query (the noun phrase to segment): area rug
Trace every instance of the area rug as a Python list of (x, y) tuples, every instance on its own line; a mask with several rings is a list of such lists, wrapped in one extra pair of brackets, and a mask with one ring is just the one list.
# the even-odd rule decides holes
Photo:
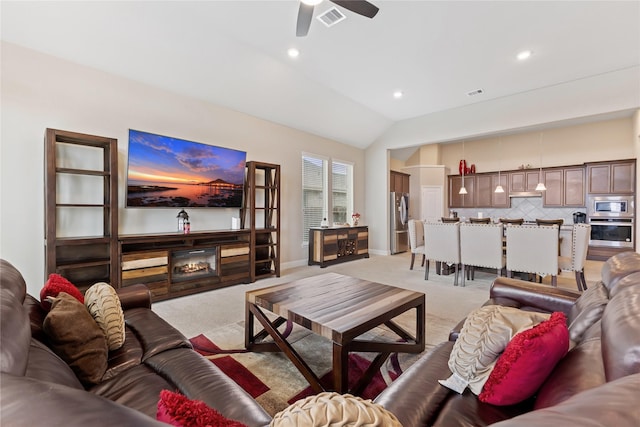
[[(255, 353), (246, 351), (238, 340), (243, 334), (241, 324), (236, 324), (211, 338), (201, 334), (190, 339), (194, 349), (217, 366), (246, 391), (272, 415), (286, 408), (289, 404), (315, 393), (304, 378), (290, 361), (282, 353), (276, 352)], [(320, 378), (322, 384), (329, 388), (332, 383), (331, 358), (331, 341), (295, 326), (289, 340), (297, 351)], [(367, 399), (373, 399), (414, 362), (421, 355), (415, 354), (400, 353), (391, 355), (360, 396)], [(369, 353), (351, 353), (349, 357), (349, 386), (354, 386), (370, 364), (375, 354)], [(377, 329), (369, 333), (373, 336), (380, 336), (388, 333)], [(433, 346), (427, 345), (428, 350)]]

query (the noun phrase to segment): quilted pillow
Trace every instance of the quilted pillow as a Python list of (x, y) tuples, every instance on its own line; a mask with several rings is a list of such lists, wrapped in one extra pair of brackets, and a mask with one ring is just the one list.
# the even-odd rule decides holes
[(70, 366), (80, 381), (86, 384), (96, 384), (100, 382), (107, 368), (108, 349), (104, 334), (84, 305), (75, 298), (64, 292), (60, 292), (53, 302), (51, 308), (44, 320), (43, 329), (50, 342), (52, 350)]
[(210, 408), (202, 401), (188, 399), (186, 396), (167, 390), (160, 391), (160, 399), (158, 403), (156, 420), (178, 427), (247, 427), (243, 424), (226, 418), (214, 409)]
[(609, 299), (608, 291), (604, 284), (600, 281), (588, 288), (576, 301), (572, 307), (569, 316), (569, 326), (570, 340), (574, 343), (579, 343), (582, 339), (586, 331), (601, 318)]
[(84, 299), (82, 294), (79, 289), (66, 279), (58, 274), (54, 273), (50, 274), (46, 283), (40, 292), (40, 302), (43, 309), (49, 311), (51, 307), (51, 304), (47, 297), (57, 297), (60, 292), (64, 292), (72, 296), (82, 303), (84, 303)]
[(467, 387), (476, 395), (480, 393), (484, 384), (492, 370), (498, 357), (503, 351), (513, 336), (520, 331), (530, 328), (549, 318), (549, 314), (521, 310), (516, 308), (497, 305), (488, 305), (479, 308), (470, 313), (466, 320), (454, 345), (449, 360), (448, 365), (453, 375), (439, 383), (461, 394)]
[(108, 347), (110, 351), (117, 350), (124, 344), (125, 338), (125, 325), (124, 316), (118, 295), (113, 287), (102, 281), (91, 286), (85, 293), (85, 306), (103, 332), (107, 340)]
[(542, 384), (558, 362), (565, 356), (569, 347), (569, 334), (564, 313), (554, 311), (549, 320), (543, 322), (531, 329), (518, 333), (509, 343), (504, 352), (497, 361), (479, 396), (480, 401), (500, 406), (516, 404), (532, 396)]
[(398, 419), (390, 412), (380, 405), (349, 394), (341, 394), (334, 392), (324, 392), (299, 400), (274, 416), (270, 427), (328, 426), (337, 427), (379, 426), (392, 427), (402, 427)]

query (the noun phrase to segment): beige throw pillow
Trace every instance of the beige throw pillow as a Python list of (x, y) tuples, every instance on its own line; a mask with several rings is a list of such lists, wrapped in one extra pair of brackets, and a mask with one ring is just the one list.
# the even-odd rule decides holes
[(468, 387), (474, 394), (478, 395), (492, 370), (498, 357), (502, 353), (513, 336), (519, 332), (528, 329), (549, 318), (550, 314), (526, 311), (511, 307), (496, 305), (488, 305), (475, 310), (469, 314), (451, 352), (448, 365), (453, 374), (449, 379), (439, 381), (444, 386), (461, 393)]
[(103, 282), (99, 282), (90, 287), (85, 293), (84, 302), (87, 309), (103, 332), (107, 340), (109, 350), (112, 351), (119, 349), (124, 343), (125, 339), (125, 325), (124, 316), (118, 295), (113, 287), (108, 284)]

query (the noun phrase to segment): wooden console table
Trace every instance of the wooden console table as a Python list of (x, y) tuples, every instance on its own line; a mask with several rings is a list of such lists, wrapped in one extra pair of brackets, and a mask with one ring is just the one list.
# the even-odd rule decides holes
[(309, 256), (308, 265), (319, 265), (323, 268), (331, 264), (369, 257), (368, 248), (368, 226), (355, 226), (353, 227), (331, 227), (327, 228), (313, 227), (309, 229)]

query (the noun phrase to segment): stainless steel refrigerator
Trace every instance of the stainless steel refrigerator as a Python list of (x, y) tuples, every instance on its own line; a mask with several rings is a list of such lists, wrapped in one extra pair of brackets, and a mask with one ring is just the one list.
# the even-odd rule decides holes
[(409, 193), (390, 192), (390, 230), (391, 254), (401, 253), (409, 250), (408, 231), (408, 220), (409, 198)]

